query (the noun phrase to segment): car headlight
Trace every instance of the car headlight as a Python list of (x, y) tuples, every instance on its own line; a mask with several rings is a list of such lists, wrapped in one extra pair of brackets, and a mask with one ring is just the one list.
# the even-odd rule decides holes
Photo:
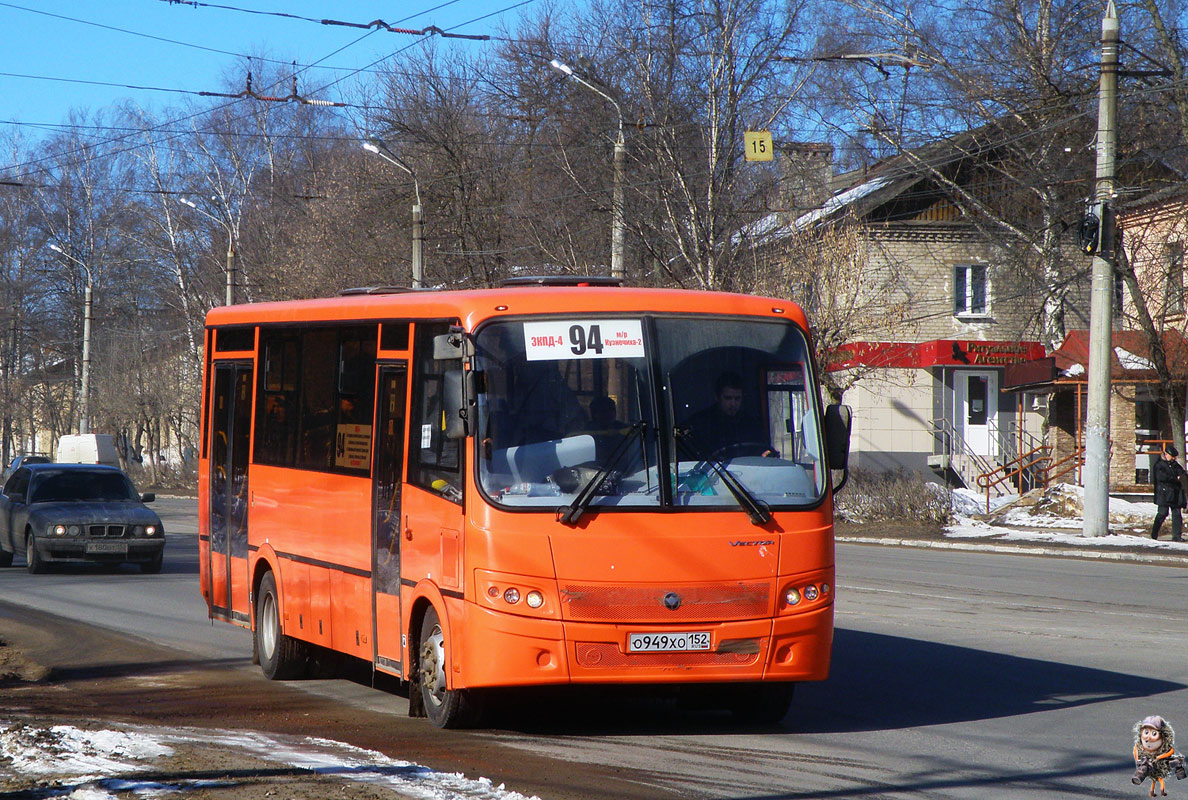
[(65, 535), (68, 529), (66, 525), (61, 524), (51, 525), (51, 532), (53, 535), (60, 536)]
[(143, 528), (145, 536), (151, 537), (156, 535), (158, 532), (158, 527), (155, 525), (148, 525)]

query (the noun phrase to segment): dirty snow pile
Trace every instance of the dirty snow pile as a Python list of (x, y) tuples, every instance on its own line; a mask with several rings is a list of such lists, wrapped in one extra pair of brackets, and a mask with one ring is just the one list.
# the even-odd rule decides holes
[(1038, 490), (1022, 497), (1016, 495), (992, 499), (990, 515), (986, 514), (985, 495), (965, 489), (953, 490), (954, 524), (946, 528), (946, 536), (952, 538), (1063, 543), (1106, 548), (1139, 547), (1188, 553), (1188, 542), (1170, 542), (1170, 520), (1163, 525), (1160, 540), (1152, 540), (1149, 535), (1157, 508), (1152, 502), (1133, 502), (1114, 497), (1109, 498), (1109, 520), (1110, 536), (1088, 537), (1083, 534), (1083, 488), (1060, 483), (1043, 491)]
[(469, 779), (458, 773), (440, 773), (417, 764), (388, 758), (384, 754), (325, 739), (275, 736), (252, 732), (216, 731), (120, 726), (116, 729), (84, 730), (66, 724), (45, 728), (30, 725), (0, 723), (0, 776), (36, 782), (33, 796), (74, 800), (116, 800), (118, 792), (153, 799), (216, 787), (234, 789), (234, 776), (218, 780), (190, 779), (157, 762), (174, 754), (174, 747), (187, 744), (227, 750), (305, 770), (317, 775), (383, 788), (415, 800), (537, 800), (492, 784), (487, 778)]

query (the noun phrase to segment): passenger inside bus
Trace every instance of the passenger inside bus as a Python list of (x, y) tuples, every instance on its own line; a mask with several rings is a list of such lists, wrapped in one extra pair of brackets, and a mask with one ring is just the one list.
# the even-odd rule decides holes
[(497, 428), (493, 430), (496, 447), (507, 447), (556, 440), (583, 430), (589, 423), (579, 401), (554, 362), (543, 361), (535, 362), (524, 362), (509, 397), (504, 399), (504, 409)]
[(718, 460), (750, 455), (759, 455), (773, 457), (778, 455), (771, 446), (766, 428), (758, 416), (749, 412), (746, 407), (743, 379), (737, 372), (726, 371), (719, 376), (714, 385), (715, 399), (711, 405), (695, 413), (687, 419), (686, 423), (699, 456)]

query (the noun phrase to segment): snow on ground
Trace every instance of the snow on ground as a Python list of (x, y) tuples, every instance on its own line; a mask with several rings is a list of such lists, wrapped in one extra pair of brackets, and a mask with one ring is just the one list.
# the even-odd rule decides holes
[(189, 744), (226, 749), (325, 776), (380, 787), (417, 800), (537, 800), (492, 784), (487, 778), (469, 779), (458, 773), (443, 773), (409, 762), (392, 759), (380, 753), (325, 739), (275, 736), (254, 732), (216, 731), (117, 726), (107, 730), (86, 730), (64, 725), (45, 728), (16, 723), (0, 723), (0, 771), (38, 782), (37, 797), (73, 800), (116, 800), (117, 792), (148, 798), (163, 798), (227, 783), (202, 779), (158, 782), (119, 777), (128, 773), (144, 774), (158, 759), (172, 755), (174, 746)]
[(1109, 518), (1110, 536), (1088, 537), (1083, 534), (1083, 488), (1061, 483), (1043, 492), (1033, 505), (1011, 506), (1021, 499), (1016, 494), (992, 499), (989, 519), (985, 519), (986, 495), (964, 489), (953, 490), (954, 523), (946, 528), (945, 536), (956, 539), (993, 539), (997, 541), (1020, 541), (1058, 543), (1104, 548), (1139, 547), (1155, 550), (1188, 553), (1188, 542), (1170, 542), (1171, 521), (1165, 521), (1160, 532), (1161, 540), (1154, 540), (1148, 535), (1158, 508), (1151, 502), (1134, 502), (1111, 497), (1109, 501)]

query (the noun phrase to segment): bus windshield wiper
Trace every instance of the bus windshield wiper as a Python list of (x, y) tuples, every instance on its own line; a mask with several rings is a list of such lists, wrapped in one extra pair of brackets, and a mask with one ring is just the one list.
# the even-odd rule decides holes
[(575, 525), (586, 511), (603, 482), (622, 458), (637, 435), (642, 445), (647, 424), (643, 421), (637, 421), (623, 434), (606, 460), (599, 465), (598, 471), (583, 484), (570, 504), (560, 507), (557, 511), (557, 521), (567, 525)]
[(699, 462), (713, 469), (727, 488), (747, 513), (752, 523), (756, 525), (763, 525), (770, 521), (771, 517), (770, 509), (764, 503), (753, 496), (726, 468), (720, 460), (705, 456), (693, 442), (687, 430), (680, 427), (674, 427), (673, 432), (676, 443)]

